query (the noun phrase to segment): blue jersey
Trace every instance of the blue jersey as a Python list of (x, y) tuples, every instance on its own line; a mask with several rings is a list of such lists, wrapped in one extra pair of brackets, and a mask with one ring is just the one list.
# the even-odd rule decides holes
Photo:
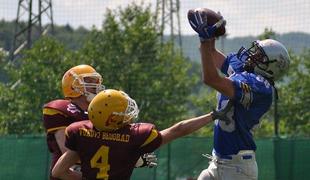
[[(268, 111), (272, 103), (272, 87), (264, 77), (244, 71), (243, 66), (243, 60), (240, 60), (236, 54), (231, 54), (226, 59), (221, 69), (221, 71), (229, 77), (233, 81), (233, 85), (235, 89), (234, 102), (234, 106), (228, 114), (231, 123), (226, 123), (223, 121), (216, 120), (214, 130), (214, 148), (215, 152), (221, 155), (229, 155), (236, 154), (241, 150), (256, 150), (256, 146), (253, 139), (253, 130), (259, 125), (261, 117)], [(218, 101), (217, 108), (221, 109), (225, 107), (229, 98), (218, 92), (217, 97)]]
[(243, 66), (245, 61), (247, 57), (246, 55), (240, 57), (242, 58), (239, 59), (237, 54), (233, 53), (234, 54), (230, 54), (225, 60), (222, 66), (221, 71), (223, 73), (227, 76), (229, 76), (233, 74), (234, 73), (240, 73), (244, 71), (244, 70)]

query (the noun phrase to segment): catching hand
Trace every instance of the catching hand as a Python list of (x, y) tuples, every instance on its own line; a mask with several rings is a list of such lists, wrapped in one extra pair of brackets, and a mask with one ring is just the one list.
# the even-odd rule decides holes
[[(226, 22), (223, 18), (219, 12), (215, 15), (214, 14), (211, 10), (204, 8), (196, 8), (198, 9), (188, 11), (188, 19), (191, 26), (193, 30), (195, 30), (198, 34), (200, 38), (201, 42), (203, 42), (209, 39), (215, 38), (216, 36), (215, 34), (218, 29), (222, 28), (225, 28), (225, 27)], [(214, 23), (208, 22), (208, 20), (217, 21)], [(225, 29), (224, 29), (224, 31), (225, 33)]]

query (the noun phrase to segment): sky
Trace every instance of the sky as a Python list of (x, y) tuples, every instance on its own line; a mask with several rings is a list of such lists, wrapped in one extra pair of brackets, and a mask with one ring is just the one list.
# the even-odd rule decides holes
[[(189, 26), (187, 18), (187, 10), (202, 7), (204, 7), (221, 12), (227, 22), (227, 32), (229, 37), (235, 37), (261, 34), (266, 27), (271, 29), (278, 33), (301, 32), (310, 33), (310, 18), (308, 17), (310, 14), (310, 0), (207, 0), (180, 0), (180, 8), (181, 30), (181, 34), (192, 34), (196, 33)], [(89, 28), (94, 25), (100, 29), (106, 8), (115, 9), (120, 6), (123, 7), (134, 1), (139, 4), (143, 0), (52, 0), (53, 6), (53, 12), (54, 24), (61, 25), (69, 24), (75, 28), (82, 26)], [(17, 15), (17, 8), (18, 0), (0, 0), (0, 19), (11, 20), (15, 19)], [(156, 0), (144, 0), (144, 4), (152, 3), (152, 10), (155, 11)], [(36, 6), (38, 0), (33, 0), (34, 6)], [(27, 16), (22, 16), (26, 19)]]

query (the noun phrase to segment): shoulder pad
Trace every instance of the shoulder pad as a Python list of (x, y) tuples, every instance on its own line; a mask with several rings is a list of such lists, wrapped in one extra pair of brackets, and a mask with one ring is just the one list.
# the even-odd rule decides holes
[(142, 154), (154, 151), (155, 150), (161, 145), (162, 139), (161, 134), (156, 130), (155, 125), (148, 123), (138, 123), (133, 126), (133, 129), (135, 133), (135, 135), (131, 141), (138, 147), (138, 152)]
[(77, 105), (72, 104), (70, 101), (62, 99), (57, 99), (59, 100), (55, 100), (48, 103), (44, 105), (44, 110), (45, 108), (54, 109), (61, 112), (66, 115), (70, 116), (77, 112), (79, 113), (82, 111), (77, 107), (75, 106)]
[(134, 136), (134, 142), (139, 146), (141, 146), (148, 138), (151, 134), (153, 129), (155, 129), (155, 125), (148, 123), (133, 123), (131, 127), (131, 131)]
[(150, 134), (151, 130), (156, 127), (155, 126), (155, 125), (148, 123), (137, 123), (138, 133), (141, 134), (146, 134), (146, 135)]
[(92, 123), (88, 120), (85, 120), (81, 121), (75, 122), (69, 125), (66, 129), (66, 133), (69, 132), (76, 132), (80, 129), (83, 129), (88, 130), (93, 128), (93, 127)]
[(44, 108), (49, 108), (58, 109), (62, 107), (65, 107), (72, 102), (68, 101), (70, 100), (58, 99), (56, 100), (54, 100), (49, 102), (45, 104), (44, 103)]

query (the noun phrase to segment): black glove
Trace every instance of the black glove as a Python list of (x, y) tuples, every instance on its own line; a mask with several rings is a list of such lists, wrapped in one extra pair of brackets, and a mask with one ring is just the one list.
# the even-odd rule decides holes
[(147, 153), (141, 156), (140, 157), (137, 162), (136, 161), (135, 167), (145, 167), (152, 168), (157, 166), (157, 158), (155, 153), (153, 152), (151, 153)]
[(220, 110), (215, 110), (214, 108), (212, 112), (211, 116), (212, 114), (212, 119), (214, 120), (218, 119), (225, 122), (227, 125), (230, 124), (230, 120), (231, 121), (227, 115), (227, 114), (231, 109), (233, 106), (233, 102), (232, 100), (228, 100), (228, 102), (224, 108)]

